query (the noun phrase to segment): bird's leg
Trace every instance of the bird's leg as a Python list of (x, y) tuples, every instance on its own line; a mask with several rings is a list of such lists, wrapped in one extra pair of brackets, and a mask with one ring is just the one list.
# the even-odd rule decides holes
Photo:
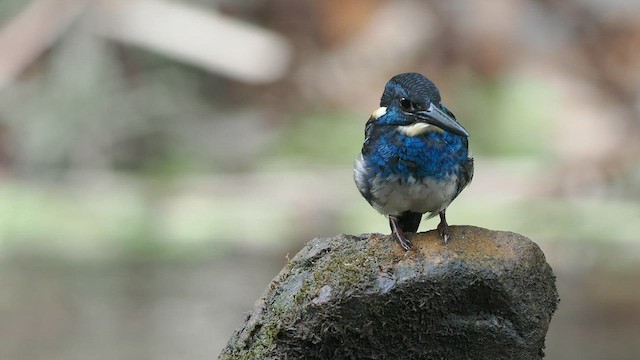
[(390, 215), (388, 216), (390, 225), (392, 231), (396, 236), (400, 244), (406, 251), (410, 250), (412, 243), (405, 237), (404, 232), (400, 227), (398, 223), (398, 219), (396, 216)]
[(449, 230), (449, 228), (446, 219), (446, 214), (445, 216), (446, 209), (439, 212), (440, 222), (437, 227), (439, 233), (443, 239), (445, 246), (447, 243), (450, 235)]

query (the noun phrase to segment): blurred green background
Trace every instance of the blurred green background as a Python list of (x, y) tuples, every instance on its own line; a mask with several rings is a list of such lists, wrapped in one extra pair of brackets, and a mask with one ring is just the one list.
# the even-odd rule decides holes
[[(389, 78), (398, 72), (417, 71), (429, 75), (439, 86), (446, 104), (471, 133), (470, 143), (477, 164), (473, 183), (448, 210), (449, 222), (522, 233), (540, 244), (557, 276), (561, 302), (547, 337), (547, 359), (637, 359), (640, 345), (640, 3), (632, 0), (399, 1), (377, 0), (231, 1), (97, 0), (3, 0), (0, 11), (0, 359), (214, 359), (272, 277), (310, 238), (341, 233), (388, 232), (387, 221), (368, 206), (354, 186), (351, 167), (362, 143), (364, 125)], [(420, 229), (435, 229), (436, 220), (429, 220)]]

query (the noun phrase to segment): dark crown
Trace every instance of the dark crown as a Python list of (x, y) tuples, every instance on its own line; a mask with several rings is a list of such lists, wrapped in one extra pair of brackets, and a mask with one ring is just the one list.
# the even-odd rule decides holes
[(439, 90), (433, 82), (423, 75), (415, 72), (408, 73), (403, 73), (396, 75), (389, 80), (385, 87), (385, 90), (382, 96), (380, 104), (382, 106), (388, 106), (394, 98), (401, 97), (405, 97), (416, 102), (422, 102), (426, 99), (430, 100), (432, 103), (439, 104), (441, 100)]

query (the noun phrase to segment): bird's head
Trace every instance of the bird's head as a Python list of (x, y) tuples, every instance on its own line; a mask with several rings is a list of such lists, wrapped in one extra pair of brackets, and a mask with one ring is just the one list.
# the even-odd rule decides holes
[(411, 137), (433, 131), (446, 131), (461, 136), (468, 137), (469, 133), (456, 121), (452, 113), (442, 105), (439, 91), (435, 84), (426, 77), (418, 73), (404, 73), (394, 76), (386, 85), (380, 103), (380, 108), (373, 112), (372, 116), (379, 125), (397, 125), (400, 131)]

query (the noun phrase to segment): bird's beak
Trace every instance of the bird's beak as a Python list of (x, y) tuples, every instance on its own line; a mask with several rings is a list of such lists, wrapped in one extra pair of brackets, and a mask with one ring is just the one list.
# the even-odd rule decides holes
[(463, 127), (451, 116), (445, 113), (432, 103), (426, 111), (421, 111), (414, 113), (420, 122), (424, 122), (436, 126), (441, 129), (460, 136), (468, 137), (469, 135), (468, 131)]

